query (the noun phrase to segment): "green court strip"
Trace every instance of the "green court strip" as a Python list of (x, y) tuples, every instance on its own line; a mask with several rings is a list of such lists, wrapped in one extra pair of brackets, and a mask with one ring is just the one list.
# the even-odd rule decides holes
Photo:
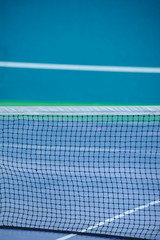
[(0, 101), (0, 106), (157, 106), (160, 104), (152, 104), (148, 103), (144, 104), (138, 103), (132, 104), (134, 103), (129, 104), (131, 103), (126, 104), (122, 103), (109, 103), (105, 102), (93, 103), (87, 102), (89, 103), (79, 102), (42, 102), (24, 101)]

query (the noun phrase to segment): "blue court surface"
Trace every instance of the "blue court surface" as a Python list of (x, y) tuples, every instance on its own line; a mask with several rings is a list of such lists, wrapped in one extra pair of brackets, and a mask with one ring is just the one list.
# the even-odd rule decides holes
[[(154, 122), (132, 122), (80, 121), (64, 121), (30, 120), (21, 119), (7, 120), (3, 120), (3, 143), (0, 145), (2, 165), (1, 194), (2, 198), (1, 205), (2, 209), (0, 217), (0, 225), (34, 228), (57, 229), (90, 233), (97, 233), (127, 237), (144, 237), (150, 239), (160, 239), (159, 225), (160, 215), (158, 214), (160, 201), (159, 198), (159, 175), (158, 170), (160, 154), (158, 140), (160, 137), (159, 132), (158, 123)], [(56, 239), (67, 234), (58, 234), (26, 231), (1, 230), (1, 240), (12, 238), (21, 239), (35, 238), (42, 239)], [(92, 238), (81, 236), (67, 237), (74, 239)]]
[[(117, 240), (120, 238), (108, 238), (104, 237), (88, 236), (76, 235), (75, 237), (69, 238), (64, 238), (69, 236), (69, 234), (57, 233), (48, 232), (36, 231), (17, 230), (9, 229), (11, 230), (4, 229), (0, 229), (0, 240), (59, 240), (67, 239), (78, 240)], [(123, 240), (122, 237), (121, 240)]]
[[(24, 104), (28, 107), (28, 103), (35, 105), (35, 101), (39, 106), (51, 104), (88, 105), (159, 105), (160, 103), (160, 43), (160, 0), (136, 0), (132, 1), (122, 0), (102, 0), (98, 1), (88, 0), (72, 0), (68, 1), (60, 0), (42, 0), (24, 1), (0, 0), (0, 28), (1, 32), (0, 43), (0, 77), (1, 81), (0, 90), (0, 103), (9, 102), (9, 105), (15, 102), (19, 105)], [(103, 70), (99, 71), (99, 66), (104, 66), (108, 71)], [(80, 71), (75, 71), (76, 67)]]

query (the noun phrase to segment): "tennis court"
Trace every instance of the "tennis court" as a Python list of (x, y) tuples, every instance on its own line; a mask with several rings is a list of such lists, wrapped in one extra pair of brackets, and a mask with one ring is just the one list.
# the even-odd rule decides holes
[(159, 173), (160, 167), (160, 107), (96, 107), (78, 107), (24, 108), (9, 108), (1, 107), (1, 142), (0, 146), (1, 154), (1, 193), (2, 197), (1, 202), (2, 209), (0, 227), (22, 228), (48, 230), (60, 232), (83, 233), (104, 236), (112, 236), (148, 239), (159, 239), (159, 207), (160, 201), (159, 197), (160, 177)]
[(18, 1), (5, 0), (0, 2), (0, 159), (0, 240), (64, 240), (68, 239), (75, 240), (131, 239), (160, 240), (160, 90), (160, 0), (132, 1), (120, 0), (46, 0)]

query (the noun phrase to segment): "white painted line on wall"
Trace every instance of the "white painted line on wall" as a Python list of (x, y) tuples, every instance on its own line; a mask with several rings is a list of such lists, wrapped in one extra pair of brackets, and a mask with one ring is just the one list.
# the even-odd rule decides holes
[(42, 69), (59, 70), (63, 70), (82, 71), (90, 71), (109, 72), (122, 72), (141, 73), (160, 73), (160, 68), (150, 67), (134, 67), (116, 66), (105, 66), (87, 65), (80, 65), (62, 64), (55, 64), (37, 63), (33, 63), (15, 62), (2, 62), (1, 60), (0, 65), (0, 67), (11, 68), (19, 68), (38, 69)]

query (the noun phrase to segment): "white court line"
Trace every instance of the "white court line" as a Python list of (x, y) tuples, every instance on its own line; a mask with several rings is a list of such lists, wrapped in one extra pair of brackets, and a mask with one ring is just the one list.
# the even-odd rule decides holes
[(69, 235), (56, 239), (57, 240), (65, 240), (75, 236), (77, 236), (77, 234), (69, 234)]
[[(155, 201), (154, 201), (147, 204), (146, 205), (142, 205), (138, 207), (131, 210), (129, 210), (119, 215), (116, 215), (115, 217), (104, 220), (106, 221), (100, 222), (94, 225), (82, 230), (81, 233), (84, 233), (88, 231), (89, 230), (91, 230), (97, 228), (97, 227), (105, 225), (105, 224), (113, 221), (117, 219), (119, 219), (123, 217), (125, 217), (125, 215), (129, 215), (139, 210), (141, 210), (145, 208), (149, 208), (147, 207), (152, 206), (160, 203), (160, 199)], [(68, 239), (77, 235), (79, 234), (69, 234), (69, 235), (55, 239), (58, 240), (63, 240)]]
[(160, 67), (135, 67), (117, 66), (106, 66), (88, 65), (81, 65), (63, 64), (54, 64), (38, 63), (34, 63), (16, 62), (8, 62), (0, 61), (0, 67), (13, 68), (20, 68), (39, 69), (43, 69), (60, 70), (64, 70), (83, 71), (89, 71), (108, 72), (123, 72), (142, 73), (160, 73)]
[[(114, 152), (112, 153), (119, 152), (138, 154), (143, 154), (151, 156), (152, 155), (160, 155), (160, 152), (158, 151), (150, 151), (134, 149), (135, 150), (130, 149), (109, 147), (102, 148), (104, 147), (84, 147), (78, 146), (80, 147), (74, 146), (57, 146), (39, 145), (20, 144), (16, 144), (12, 143), (14, 144), (0, 144), (0, 147), (16, 148), (29, 149), (39, 151), (37, 150), (42, 151), (43, 149), (45, 154), (47, 153), (44, 151), (71, 151), (76, 152), (74, 151), (91, 152), (110, 152), (108, 153)], [(39, 153), (42, 154), (42, 152)]]

